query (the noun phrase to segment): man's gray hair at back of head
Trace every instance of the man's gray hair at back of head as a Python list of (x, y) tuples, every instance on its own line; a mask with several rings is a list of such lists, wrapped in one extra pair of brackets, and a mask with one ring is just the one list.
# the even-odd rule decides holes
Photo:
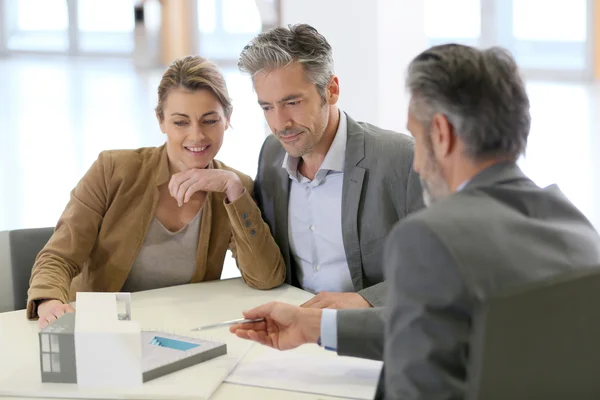
[(477, 161), (500, 158), (516, 161), (520, 155), (525, 153), (531, 123), (529, 100), (515, 61), (508, 51), (497, 47), (483, 50), (456, 44), (447, 44), (433, 47), (417, 56), (409, 65), (406, 85), (412, 97), (412, 112), (423, 125), (427, 126), (431, 124), (434, 114), (439, 113), (444, 114), (454, 128), (456, 134), (465, 144), (467, 156)]
[(300, 63), (304, 68), (307, 78), (316, 85), (319, 93), (324, 101), (326, 100), (325, 91), (334, 72), (334, 66), (332, 48), (323, 35), (310, 25), (304, 24), (297, 24), (286, 27), (278, 27), (257, 36), (242, 50), (238, 64), (241, 71), (249, 73), (253, 78), (257, 73), (285, 67), (295, 62)]

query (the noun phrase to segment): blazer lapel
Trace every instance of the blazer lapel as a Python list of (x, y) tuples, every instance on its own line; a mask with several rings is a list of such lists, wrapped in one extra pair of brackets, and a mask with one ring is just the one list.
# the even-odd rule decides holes
[(276, 175), (274, 184), (276, 189), (274, 199), (274, 233), (276, 241), (279, 245), (287, 267), (286, 282), (291, 285), (295, 280), (295, 276), (292, 272), (292, 268), (288, 234), (288, 209), (289, 203), (290, 181), (289, 176), (286, 169), (281, 167), (285, 154), (283, 150), (281, 155), (278, 159), (275, 165)]
[(365, 148), (364, 131), (355, 121), (348, 116), (348, 130), (344, 171), (342, 199), (342, 219), (343, 239), (348, 265), (354, 286), (357, 291), (364, 288), (363, 279), (363, 270), (358, 229), (359, 210), (364, 178), (366, 170), (358, 164), (365, 158)]

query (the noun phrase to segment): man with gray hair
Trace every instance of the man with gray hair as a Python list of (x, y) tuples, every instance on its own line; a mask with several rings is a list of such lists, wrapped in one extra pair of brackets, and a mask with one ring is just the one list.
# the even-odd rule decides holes
[(395, 223), (423, 206), (422, 191), (418, 177), (412, 169), (413, 142), (409, 136), (383, 130), (372, 125), (355, 121), (337, 106), (341, 85), (334, 73), (332, 49), (326, 39), (310, 25), (300, 24), (285, 28), (279, 27), (257, 36), (241, 52), (239, 68), (251, 75), (258, 100), (273, 135), (266, 139), (260, 154), (255, 193), (258, 203), (287, 264), (287, 282), (317, 294), (305, 307), (322, 308), (364, 308), (383, 305), (386, 285), (383, 281), (382, 255), (384, 240)]
[(270, 303), (244, 313), (246, 318), (265, 318), (265, 322), (231, 327), (239, 337), (251, 339), (278, 349), (289, 349), (312, 341), (337, 350), (339, 355), (384, 359), (383, 383), (378, 390), (378, 399), (465, 399), (470, 338), (475, 314), (486, 297), (573, 271), (597, 268), (600, 264), (600, 238), (590, 222), (555, 186), (540, 188), (519, 169), (516, 161), (525, 152), (530, 126), (529, 100), (516, 64), (508, 52), (497, 48), (481, 50), (466, 46), (451, 44), (431, 48), (415, 58), (408, 68), (407, 87), (411, 96), (407, 126), (415, 139), (414, 169), (422, 178), (429, 207), (405, 219), (394, 227), (386, 243), (383, 260), (389, 289), (385, 308), (338, 311), (336, 331), (330, 332), (329, 316), (320, 310), (304, 309), (281, 303)]

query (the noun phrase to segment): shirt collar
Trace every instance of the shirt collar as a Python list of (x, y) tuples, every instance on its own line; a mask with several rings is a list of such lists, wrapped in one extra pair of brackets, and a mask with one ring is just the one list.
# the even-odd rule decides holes
[[(339, 110), (340, 119), (338, 125), (337, 131), (333, 141), (318, 171), (326, 171), (343, 172), (344, 168), (347, 139), (347, 116), (343, 111)], [(287, 153), (286, 153), (283, 160), (282, 167), (286, 169), (290, 177), (297, 180), (298, 176), (297, 170), (299, 162), (299, 158), (291, 156)]]
[(466, 180), (463, 182), (457, 187), (456, 192), (460, 192), (469, 182), (471, 180)]

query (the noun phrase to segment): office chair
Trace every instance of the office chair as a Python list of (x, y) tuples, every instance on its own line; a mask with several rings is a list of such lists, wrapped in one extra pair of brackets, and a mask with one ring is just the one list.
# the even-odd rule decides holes
[(12, 277), (12, 297), (13, 301), (12, 310), (25, 309), (27, 300), (27, 293), (33, 265), (38, 254), (48, 241), (54, 231), (54, 228), (36, 228), (34, 229), (28, 229), (14, 230), (6, 232), (8, 239), (8, 247), (10, 255), (10, 266)]
[(486, 299), (474, 319), (474, 333), (471, 341), (468, 386), (468, 400), (505, 400), (600, 399), (600, 267), (561, 275), (543, 282), (539, 282)]

